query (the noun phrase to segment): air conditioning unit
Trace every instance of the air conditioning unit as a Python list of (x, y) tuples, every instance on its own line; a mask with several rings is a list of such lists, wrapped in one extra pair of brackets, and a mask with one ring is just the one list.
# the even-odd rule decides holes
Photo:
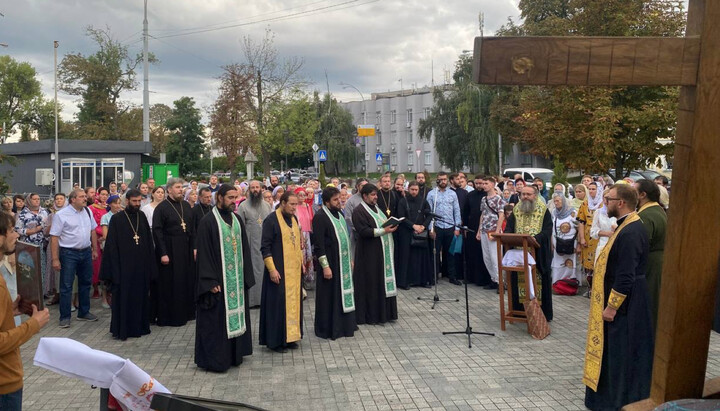
[(378, 131), (380, 130), (380, 125), (378, 124), (375, 125), (375, 130)]
[(407, 146), (407, 150), (408, 152), (412, 152), (413, 150), (412, 145), (408, 144)]
[(396, 150), (396, 146), (394, 145), (392, 145), (391, 148), (394, 153)]
[(52, 186), (54, 183), (54, 173), (53, 169), (46, 168), (44, 169), (36, 169), (35, 178), (35, 186)]
[(412, 122), (407, 122), (406, 124), (406, 128), (412, 128)]

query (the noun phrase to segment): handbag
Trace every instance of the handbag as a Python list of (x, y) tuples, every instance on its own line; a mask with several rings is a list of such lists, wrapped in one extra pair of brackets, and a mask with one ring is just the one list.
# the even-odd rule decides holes
[(564, 279), (560, 280), (553, 284), (552, 288), (555, 293), (559, 295), (567, 295), (571, 296), (576, 295), (579, 285), (579, 280), (572, 278)]
[(571, 255), (575, 253), (575, 240), (577, 233), (572, 238), (568, 239), (563, 239), (558, 236), (557, 227), (557, 219), (555, 219), (555, 230), (556, 238), (555, 251), (560, 255)]
[(428, 245), (428, 239), (429, 239), (427, 229), (419, 234), (415, 232), (412, 233), (411, 246), (412, 247), (427, 247)]
[(461, 235), (458, 235), (453, 237), (449, 250), (449, 253), (454, 255), (461, 254), (462, 254), (463, 248), (463, 239)]

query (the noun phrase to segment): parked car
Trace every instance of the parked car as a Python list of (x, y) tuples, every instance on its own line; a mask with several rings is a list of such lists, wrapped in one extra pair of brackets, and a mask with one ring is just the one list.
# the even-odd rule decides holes
[(542, 168), (509, 168), (504, 171), (503, 176), (509, 178), (513, 178), (515, 174), (522, 174), (523, 178), (526, 182), (530, 183), (536, 178), (541, 178), (544, 182), (547, 189), (552, 193), (552, 181), (554, 174), (553, 170)]

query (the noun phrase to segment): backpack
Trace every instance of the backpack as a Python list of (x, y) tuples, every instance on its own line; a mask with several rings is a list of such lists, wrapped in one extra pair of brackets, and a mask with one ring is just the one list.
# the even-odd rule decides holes
[(559, 295), (567, 295), (571, 296), (576, 295), (579, 285), (579, 280), (572, 278), (568, 279), (564, 279), (560, 280), (553, 284), (552, 288), (555, 293)]

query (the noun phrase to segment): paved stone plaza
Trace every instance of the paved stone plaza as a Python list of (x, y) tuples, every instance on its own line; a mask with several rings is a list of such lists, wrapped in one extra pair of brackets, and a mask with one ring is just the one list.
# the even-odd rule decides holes
[[(361, 326), (354, 338), (327, 341), (316, 338), (313, 332), (314, 300), (311, 292), (304, 307), (305, 335), (298, 350), (279, 355), (255, 344), (255, 353), (241, 365), (225, 374), (208, 373), (198, 369), (193, 362), (195, 322), (180, 328), (161, 328), (154, 326), (149, 336), (124, 342), (113, 340), (109, 333), (110, 311), (101, 309), (98, 300), (92, 300), (93, 310), (100, 318), (98, 323), (73, 322), (70, 329), (57, 328), (58, 308), (51, 306), (51, 323), (42, 331), (42, 336), (69, 337), (88, 345), (130, 359), (175, 393), (243, 402), (273, 410), (376, 410), (417, 409), (478, 410), (493, 409), (545, 409), (550, 410), (583, 409), (584, 387), (581, 382), (587, 315), (589, 300), (580, 296), (553, 298), (555, 320), (551, 323), (552, 334), (544, 341), (535, 341), (527, 334), (525, 325), (510, 325), (505, 333), (500, 331), (498, 297), (495, 292), (470, 286), (471, 325), (475, 331), (495, 332), (497, 336), (473, 336), (473, 348), (468, 349), (466, 336), (442, 336), (441, 331), (465, 330), (464, 302), (443, 302), (430, 311), (430, 303), (416, 300), (418, 296), (432, 296), (432, 290), (418, 289), (403, 291), (398, 298), (399, 321), (383, 326)], [(25, 371), (24, 410), (98, 410), (100, 393), (81, 382), (32, 366), (32, 360), (38, 340), (36, 336), (22, 348)], [(720, 337), (712, 333), (708, 369), (708, 377), (720, 376)], [(440, 296), (463, 298), (462, 288), (441, 280), (439, 288)], [(251, 310), (253, 341), (257, 344), (259, 310)]]

